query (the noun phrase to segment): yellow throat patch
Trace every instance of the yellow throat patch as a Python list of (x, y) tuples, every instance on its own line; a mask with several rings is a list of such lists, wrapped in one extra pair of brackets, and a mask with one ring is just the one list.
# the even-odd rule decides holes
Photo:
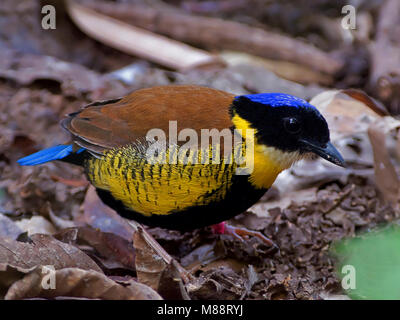
[[(258, 142), (256, 136), (255, 138), (256, 131), (247, 120), (234, 113), (232, 120), (237, 130), (241, 130), (241, 134), (245, 139), (253, 140), (254, 152), (246, 152), (246, 163), (253, 163), (254, 167), (250, 175), (249, 180), (254, 187), (259, 188), (270, 188), (279, 174), (284, 170), (290, 168), (292, 164), (301, 159), (303, 157), (297, 152), (283, 152), (273, 147), (269, 147)], [(246, 133), (250, 129), (254, 133), (250, 136), (247, 136)]]

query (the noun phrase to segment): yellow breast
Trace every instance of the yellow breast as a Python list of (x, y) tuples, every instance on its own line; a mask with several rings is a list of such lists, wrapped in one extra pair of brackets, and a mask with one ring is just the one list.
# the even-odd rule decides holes
[(182, 210), (189, 207), (199, 205), (205, 205), (214, 201), (218, 201), (224, 198), (231, 185), (232, 178), (236, 168), (235, 164), (219, 164), (183, 163), (179, 161), (175, 163), (150, 163), (135, 147), (126, 147), (121, 149), (108, 151), (102, 158), (91, 158), (86, 165), (88, 178), (96, 187), (111, 192), (114, 198), (123, 202), (125, 206), (144, 215), (149, 216), (154, 214), (163, 215)]

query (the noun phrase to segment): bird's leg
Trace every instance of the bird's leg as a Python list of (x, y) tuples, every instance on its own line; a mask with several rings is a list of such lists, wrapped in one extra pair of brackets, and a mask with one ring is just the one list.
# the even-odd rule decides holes
[(215, 234), (224, 234), (233, 236), (236, 240), (237, 239), (244, 242), (244, 238), (246, 238), (250, 236), (253, 236), (258, 238), (266, 244), (267, 246), (279, 249), (278, 247), (272, 240), (265, 236), (261, 233), (257, 231), (253, 231), (246, 228), (232, 226), (228, 224), (225, 222), (221, 222), (221, 223), (210, 226)]

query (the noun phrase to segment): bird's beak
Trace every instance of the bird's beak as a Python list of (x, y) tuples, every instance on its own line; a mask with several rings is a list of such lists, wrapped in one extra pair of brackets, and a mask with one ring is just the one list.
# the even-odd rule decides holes
[(333, 145), (330, 141), (323, 147), (317, 145), (308, 141), (304, 140), (301, 140), (304, 144), (307, 151), (312, 152), (325, 159), (330, 162), (342, 167), (346, 166), (345, 162), (342, 156), (339, 152)]

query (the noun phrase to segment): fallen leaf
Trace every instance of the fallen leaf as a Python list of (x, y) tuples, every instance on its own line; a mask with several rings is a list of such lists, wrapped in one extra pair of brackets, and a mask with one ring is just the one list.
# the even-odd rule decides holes
[(324, 216), (329, 219), (334, 223), (337, 225), (344, 226), (346, 220), (347, 221), (348, 221), (347, 214), (347, 212), (341, 208), (339, 207), (330, 212)]
[[(289, 187), (285, 192), (281, 192), (279, 199), (262, 202), (257, 203), (247, 210), (255, 215), (248, 214), (242, 219), (242, 223), (247, 227), (251, 229), (258, 230), (264, 229), (266, 223), (265, 218), (270, 217), (269, 210), (278, 207), (282, 209), (289, 207), (293, 203), (301, 204), (303, 203), (312, 201), (316, 199), (316, 194), (317, 188), (313, 187), (311, 188), (307, 188), (291, 191)], [(283, 182), (281, 187), (284, 190)]]
[(382, 116), (386, 116), (390, 115), (390, 114), (386, 108), (382, 103), (367, 95), (367, 94), (360, 90), (352, 89), (345, 89), (341, 91), (341, 92), (349, 96), (350, 97), (363, 103), (376, 113)]
[(94, 229), (90, 227), (79, 227), (77, 236), (80, 243), (86, 243), (95, 249), (100, 255), (108, 260), (113, 260), (118, 262), (124, 267), (131, 270), (135, 270), (135, 250), (133, 246), (132, 241), (129, 241), (117, 235), (112, 233), (104, 232), (98, 229)]
[(127, 93), (127, 89), (118, 81), (110, 77), (101, 75), (80, 65), (63, 61), (51, 56), (43, 56), (31, 54), (26, 54), (16, 53), (16, 51), (3, 48), (0, 54), (0, 77), (12, 80), (21, 85), (28, 85), (37, 80), (48, 80), (53, 81), (58, 84), (64, 94), (71, 96), (80, 97), (82, 94), (89, 93), (95, 98), (99, 98), (94, 96), (100, 92), (103, 99), (108, 98), (107, 94), (112, 95), (115, 99), (115, 95), (123, 95)]
[(241, 300), (245, 298), (251, 291), (251, 290), (255, 283), (257, 283), (259, 280), (259, 276), (252, 265), (249, 265), (246, 271), (247, 277), (248, 277), (246, 282), (245, 285), (245, 291), (240, 298)]
[(375, 112), (381, 107), (371, 108), (371, 106), (374, 100), (364, 93), (358, 90), (356, 95), (354, 90), (348, 91), (350, 95), (346, 94), (346, 91), (336, 90), (322, 92), (309, 101), (313, 105), (324, 115), (329, 125), (333, 140), (335, 140), (339, 137), (360, 132), (366, 132), (369, 124), (382, 117), (381, 113)]
[(42, 298), (51, 299), (61, 297), (69, 297), (95, 299), (116, 300), (160, 300), (161, 298), (159, 294), (147, 286), (143, 284), (130, 280), (128, 285), (122, 285), (115, 282), (103, 274), (92, 270), (85, 270), (77, 268), (66, 268), (55, 271), (55, 288), (50, 290), (43, 288), (43, 282), (48, 274), (43, 274), (40, 269), (36, 269), (27, 275), (22, 279), (14, 283), (9, 289), (5, 297), (6, 300), (10, 300), (36, 298)]
[(326, 86), (332, 84), (333, 80), (332, 76), (314, 70), (304, 65), (281, 60), (275, 60), (263, 58), (241, 52), (228, 51), (224, 51), (219, 55), (226, 61), (228, 65), (233, 66), (246, 64), (247, 65), (253, 65), (273, 72), (281, 78), (289, 80), (297, 83), (306, 84), (313, 84), (318, 83)]
[(10, 286), (15, 282), (19, 280), (26, 274), (30, 272), (35, 269), (35, 267), (29, 268), (14, 267), (9, 265), (5, 263), (0, 263), (0, 299), (4, 299), (4, 297), (6, 294)]
[(132, 241), (132, 237), (135, 232), (135, 230), (127, 221), (119, 215), (112, 209), (104, 204), (98, 196), (93, 186), (89, 186), (83, 205), (84, 214), (78, 217), (76, 222), (81, 223), (85, 223), (90, 226), (98, 229), (104, 232), (112, 233), (117, 235), (129, 241)]
[(76, 227), (77, 225), (74, 221), (70, 220), (66, 220), (59, 217), (53, 212), (50, 202), (48, 202), (46, 203), (48, 211), (47, 209), (47, 211), (50, 219), (55, 226), (59, 229), (64, 229)]
[(238, 274), (228, 267), (222, 265), (222, 267), (204, 272), (197, 278), (191, 280), (191, 282), (187, 285), (187, 289), (191, 297), (195, 297), (197, 299), (227, 300), (238, 299), (246, 292), (245, 285), (245, 279), (239, 276)]
[(187, 255), (181, 258), (181, 264), (187, 269), (192, 271), (192, 273), (196, 271), (201, 265), (205, 265), (219, 258), (216, 254), (214, 249), (215, 243), (211, 244), (204, 244), (198, 247)]
[(51, 265), (56, 269), (60, 269), (70, 267), (75, 267), (102, 272), (98, 265), (84, 253), (82, 251), (75, 247), (57, 240), (50, 235), (35, 234), (30, 237), (31, 243), (21, 242), (6, 238), (0, 237), (0, 259), (1, 263), (15, 267), (27, 269), (38, 266), (45, 265)]
[[(145, 284), (157, 291), (164, 297), (162, 292), (158, 290), (169, 289), (163, 293), (166, 294), (165, 299), (172, 295), (176, 297), (180, 295), (183, 299), (188, 294), (184, 293), (182, 297), (183, 284), (189, 282), (188, 275), (185, 269), (178, 264), (148, 233), (139, 226), (137, 231), (134, 235), (134, 245), (136, 252), (136, 271), (138, 279), (140, 282)], [(175, 284), (175, 288), (171, 294), (171, 287), (168, 288), (164, 283)]]
[(158, 286), (158, 290), (157, 291), (164, 299), (169, 300), (189, 300), (191, 299), (188, 294), (184, 283), (182, 279), (181, 274), (178, 269), (178, 263), (173, 259), (172, 263), (168, 264), (162, 272)]
[(349, 89), (347, 90), (338, 90), (326, 91), (314, 97), (310, 103), (317, 107), (327, 121), (329, 126), (331, 139), (341, 152), (347, 163), (359, 163), (367, 165), (372, 165), (372, 151), (368, 139), (367, 132), (370, 125), (375, 122), (384, 118), (387, 113), (382, 105), (361, 91)]
[(16, 223), (5, 215), (1, 213), (0, 214), (0, 237), (6, 237), (14, 240), (17, 239), (20, 234), (24, 232)]
[(17, 226), (25, 232), (27, 232), (28, 236), (30, 236), (37, 233), (42, 234), (46, 234), (51, 235), (55, 233), (56, 231), (55, 227), (47, 220), (41, 216), (34, 216), (29, 219), (22, 219), (15, 222)]
[(383, 132), (376, 126), (372, 125), (368, 130), (368, 134), (370, 139), (373, 150), (374, 159), (375, 179), (377, 186), (384, 198), (392, 204), (396, 204), (400, 199), (400, 180), (394, 167), (390, 159), (390, 156), (386, 146), (385, 136)]
[(51, 179), (54, 181), (62, 183), (68, 186), (75, 187), (86, 187), (90, 184), (89, 183), (86, 179), (66, 179), (60, 176), (55, 175), (51, 175)]
[(76, 227), (70, 227), (72, 228), (68, 228), (60, 230), (60, 231), (53, 235), (53, 237), (62, 242), (69, 244), (76, 244), (76, 242), (78, 238), (78, 228)]

